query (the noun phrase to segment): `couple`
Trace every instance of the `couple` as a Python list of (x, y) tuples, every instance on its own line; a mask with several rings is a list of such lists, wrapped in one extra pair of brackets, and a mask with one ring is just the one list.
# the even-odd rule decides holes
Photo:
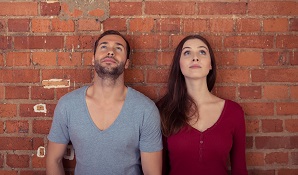
[(67, 94), (60, 99), (55, 109), (53, 123), (48, 137), (49, 141), (48, 145), (46, 166), (48, 175), (55, 175), (64, 174), (62, 159), (68, 143), (71, 141), (76, 154), (76, 162), (75, 175), (93, 175), (97, 174), (110, 175), (137, 175), (141, 174), (156, 175), (164, 174), (179, 175), (223, 175), (228, 174), (228, 158), (231, 162), (231, 171), (233, 175), (247, 175), (245, 160), (245, 127), (244, 114), (240, 106), (235, 102), (218, 98), (210, 92), (215, 84), (216, 66), (213, 52), (207, 40), (198, 35), (187, 36), (178, 45), (175, 52), (169, 77), (167, 93), (157, 102), (157, 106), (147, 97), (124, 84), (124, 69), (128, 68), (129, 63), (130, 47), (126, 38), (117, 31), (109, 30), (100, 35), (95, 44), (93, 62), (95, 73), (92, 86), (85, 86)]

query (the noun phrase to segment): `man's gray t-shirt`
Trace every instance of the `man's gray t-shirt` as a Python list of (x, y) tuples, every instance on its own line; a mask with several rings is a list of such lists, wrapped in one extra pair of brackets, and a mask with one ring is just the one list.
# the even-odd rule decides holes
[(67, 144), (71, 141), (75, 151), (76, 160), (75, 175), (93, 175), (97, 174), (106, 175), (135, 175), (142, 174), (140, 158), (140, 151), (145, 152), (154, 152), (162, 150), (162, 140), (160, 124), (160, 118), (158, 110), (153, 101), (137, 91), (129, 87), (127, 93), (124, 103), (119, 115), (111, 126), (103, 131), (99, 130), (91, 118), (86, 103), (86, 91), (89, 86), (85, 86), (67, 94), (60, 99), (55, 109), (53, 123), (48, 138), (52, 142)]

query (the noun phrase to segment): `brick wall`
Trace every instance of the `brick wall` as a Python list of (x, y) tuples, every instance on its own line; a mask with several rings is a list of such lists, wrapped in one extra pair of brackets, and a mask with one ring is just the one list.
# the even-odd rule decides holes
[[(246, 114), (247, 140), (247, 166), (251, 175), (298, 175), (298, 28), (298, 4), (296, 0), (202, 0), (198, 1), (190, 0), (171, 1), (167, 0), (101, 0), (92, 1), (82, 0), (54, 0), (50, 1), (40, 0), (1, 0), (0, 5), (0, 148), (0, 174), (9, 175), (22, 175), (45, 174), (45, 165), (44, 148), (47, 144), (46, 134), (48, 134), (57, 100), (64, 94), (91, 82), (93, 73), (91, 65), (93, 43), (102, 30), (115, 29), (127, 35), (133, 49), (131, 58), (132, 64), (125, 74), (125, 79), (127, 83), (156, 101), (164, 92), (168, 69), (176, 46), (185, 35), (198, 33), (206, 37), (214, 48), (218, 65), (218, 78), (214, 93), (223, 98), (231, 99), (240, 103)], [(75, 162), (68, 157), (63, 163), (72, 172)]]

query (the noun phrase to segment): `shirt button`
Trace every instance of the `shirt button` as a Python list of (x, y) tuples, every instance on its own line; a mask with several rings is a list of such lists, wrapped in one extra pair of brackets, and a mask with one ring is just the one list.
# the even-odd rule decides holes
[(201, 139), (200, 144), (203, 144), (203, 141)]

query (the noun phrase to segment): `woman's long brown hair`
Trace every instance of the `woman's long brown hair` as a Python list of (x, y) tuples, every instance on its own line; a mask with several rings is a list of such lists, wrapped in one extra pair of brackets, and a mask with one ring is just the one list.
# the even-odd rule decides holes
[(181, 71), (180, 66), (180, 59), (183, 46), (185, 42), (191, 39), (198, 39), (205, 43), (209, 50), (211, 61), (212, 70), (208, 73), (207, 78), (207, 82), (208, 90), (211, 91), (214, 87), (216, 76), (216, 67), (214, 54), (212, 49), (208, 41), (203, 37), (199, 35), (190, 35), (182, 39), (178, 45), (175, 51), (172, 62), (167, 85), (167, 91), (165, 95), (157, 102), (157, 106), (159, 109), (161, 117), (162, 131), (165, 136), (169, 136), (178, 132), (189, 120), (193, 115), (197, 113), (198, 109), (194, 101), (188, 94), (184, 76)]

